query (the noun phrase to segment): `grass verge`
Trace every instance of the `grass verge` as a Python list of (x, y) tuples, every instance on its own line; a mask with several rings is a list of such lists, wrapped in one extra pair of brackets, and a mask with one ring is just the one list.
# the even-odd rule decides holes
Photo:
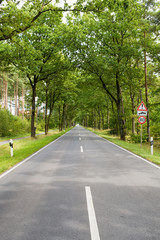
[(14, 142), (14, 155), (12, 158), (10, 155), (10, 149), (9, 144), (5, 144), (1, 146), (0, 147), (0, 174), (1, 174), (15, 165), (29, 156), (48, 144), (62, 135), (69, 130), (65, 130), (67, 131), (59, 132), (53, 132), (48, 134), (47, 136), (43, 135), (36, 136), (36, 138), (35, 139), (31, 138), (21, 139), (23, 140), (18, 140)]
[(151, 155), (150, 144), (148, 143), (143, 143), (141, 148), (140, 143), (133, 143), (125, 141), (120, 140), (117, 136), (115, 136), (109, 135), (108, 131), (106, 130), (94, 130), (90, 128), (87, 129), (102, 137), (126, 149), (127, 150), (131, 151), (133, 153), (137, 154), (137, 155), (142, 157), (158, 165), (160, 165), (160, 151), (159, 144), (158, 142), (154, 142), (154, 151), (153, 155)]

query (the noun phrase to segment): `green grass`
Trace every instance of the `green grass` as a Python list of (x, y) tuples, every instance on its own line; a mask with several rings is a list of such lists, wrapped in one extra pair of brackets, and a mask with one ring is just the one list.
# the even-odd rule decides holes
[(1, 174), (29, 156), (40, 149), (54, 140), (64, 134), (67, 130), (63, 132), (54, 132), (50, 133), (46, 136), (44, 135), (40, 135), (35, 138), (36, 139), (30, 138), (28, 138), (20, 140), (14, 141), (14, 154), (12, 158), (10, 155), (10, 149), (9, 144), (5, 144), (1, 146), (0, 147), (0, 174)]
[(160, 165), (160, 149), (159, 147), (160, 143), (157, 141), (156, 143), (154, 140), (153, 155), (151, 155), (150, 144), (148, 143), (143, 143), (141, 148), (141, 146), (140, 143), (133, 143), (125, 141), (120, 140), (117, 136), (109, 135), (109, 134), (107, 130), (94, 130), (90, 128), (87, 130), (90, 130), (100, 136), (126, 149), (127, 150), (131, 151), (133, 153), (137, 154), (137, 155), (142, 157), (158, 165)]
[(22, 134), (6, 137), (8, 136), (4, 137), (0, 137), (0, 142), (5, 141), (12, 139), (14, 139), (22, 137), (30, 136), (30, 133), (26, 134)]
[[(8, 138), (8, 136), (4, 137), (0, 137), (0, 142), (5, 141), (12, 139), (14, 139), (24, 137), (32, 135), (29, 133), (25, 134), (27, 133), (22, 133), (24, 134), (18, 134), (13, 136), (9, 136)], [(44, 131), (36, 131), (36, 134), (40, 134), (43, 133), (44, 135)], [(51, 130), (50, 132), (55, 132), (59, 130), (57, 129), (53, 129), (55, 130)]]

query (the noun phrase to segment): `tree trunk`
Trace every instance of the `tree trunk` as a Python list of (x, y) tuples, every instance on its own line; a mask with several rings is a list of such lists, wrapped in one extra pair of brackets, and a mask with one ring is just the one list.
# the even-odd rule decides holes
[(24, 88), (22, 84), (22, 118), (24, 121)]
[(66, 123), (66, 105), (67, 104), (63, 103), (63, 107), (62, 118), (62, 129), (65, 129)]
[(61, 116), (61, 104), (59, 104), (59, 110), (58, 108), (59, 112), (58, 110), (59, 114), (59, 131), (62, 131), (62, 127)]
[(135, 115), (134, 117), (135, 113), (135, 108), (134, 95), (132, 92), (132, 86), (130, 89), (130, 94), (132, 106), (132, 134), (135, 134)]
[(110, 121), (109, 116), (110, 118), (109, 113), (109, 102), (107, 102), (107, 129), (109, 129), (109, 124), (110, 122), (109, 119)]
[(118, 98), (117, 103), (118, 119), (120, 134), (120, 139), (125, 141), (126, 131), (125, 124), (124, 113), (123, 100), (120, 86), (119, 81), (119, 77), (117, 72), (116, 74), (116, 79), (117, 95), (117, 100)]
[(100, 131), (101, 127), (101, 118), (100, 109), (99, 105), (97, 109), (98, 117), (98, 128)]
[(10, 97), (10, 112), (12, 115), (12, 97)]
[[(147, 140), (149, 143), (150, 139), (150, 125), (149, 110), (149, 105), (148, 94), (148, 90), (147, 75), (147, 60), (146, 51), (144, 51), (144, 65), (145, 81), (145, 92), (146, 102), (146, 106), (148, 110), (147, 115), (147, 133), (148, 137)], [(146, 38), (146, 33), (144, 33), (144, 38)]]
[(18, 81), (16, 81), (16, 87), (14, 84), (14, 93), (15, 107), (15, 114), (17, 117), (18, 113), (18, 106), (17, 102), (18, 94)]
[(36, 129), (34, 124), (35, 122), (35, 104), (36, 90), (36, 84), (35, 82), (33, 86), (32, 84), (32, 106), (31, 121), (31, 137), (35, 138), (35, 131)]
[(134, 116), (135, 112), (135, 108), (134, 97), (132, 99), (132, 134), (135, 134), (135, 117)]
[(46, 83), (47, 84), (46, 87), (46, 98), (45, 111), (45, 135), (49, 134), (48, 133), (48, 123), (47, 125), (48, 121), (47, 117), (48, 103), (48, 84)]
[(94, 129), (96, 129), (96, 124), (97, 126), (96, 121), (96, 113), (94, 108), (93, 117), (94, 125)]
[(19, 116), (19, 100), (18, 87), (18, 79), (16, 82), (16, 93), (17, 107), (17, 116)]
[[(101, 75), (99, 78), (101, 82), (102, 84), (102, 85), (106, 92), (114, 101), (116, 103), (118, 115), (118, 123), (120, 132), (120, 136), (121, 140), (125, 140), (126, 132), (124, 113), (123, 100), (120, 86), (119, 79), (119, 71), (118, 68), (115, 75), (116, 83), (117, 99), (114, 97), (108, 89), (104, 82)], [(118, 59), (118, 66), (120, 61)]]
[(102, 128), (104, 131), (104, 114), (102, 110), (101, 109), (101, 114), (102, 122), (101, 120), (102, 124)]
[(3, 75), (4, 83), (4, 105), (5, 109), (8, 109), (8, 83), (6, 77), (5, 79), (5, 75)]
[(0, 83), (1, 97), (1, 108), (3, 104), (3, 83), (1, 79), (0, 78)]

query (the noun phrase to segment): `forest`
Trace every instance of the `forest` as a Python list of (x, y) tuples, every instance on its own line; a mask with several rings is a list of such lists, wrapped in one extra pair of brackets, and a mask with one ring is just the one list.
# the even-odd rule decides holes
[(31, 137), (35, 137), (36, 129), (43, 130), (47, 134), (50, 129), (57, 128), (61, 131), (76, 124), (97, 129), (107, 129), (110, 133), (118, 135), (122, 141), (129, 137), (134, 141), (140, 136), (141, 125), (138, 121), (137, 109), (142, 100), (148, 109), (146, 122), (143, 126), (143, 141), (150, 141), (150, 137), (159, 138), (160, 134), (160, 20), (160, 0), (81, 0), (73, 1), (29, 0), (22, 1), (14, 0), (0, 0), (0, 130), (0, 137), (11, 136), (19, 132), (30, 132)]

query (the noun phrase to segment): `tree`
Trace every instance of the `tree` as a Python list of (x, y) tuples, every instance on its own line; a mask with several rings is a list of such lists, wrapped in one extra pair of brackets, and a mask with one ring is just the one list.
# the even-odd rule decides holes
[[(138, 37), (138, 33), (139, 23), (141, 19), (141, 10), (140, 5), (135, 1), (131, 0), (126, 2), (120, 1), (109, 1), (106, 8), (103, 12), (92, 15), (88, 15), (84, 14), (81, 19), (77, 18), (70, 20), (68, 29), (70, 38), (73, 42), (68, 46), (69, 52), (69, 56), (72, 52), (72, 59), (74, 59), (78, 66), (91, 74), (93, 74), (97, 80), (101, 83), (107, 95), (110, 96), (116, 105), (117, 109), (117, 113), (120, 135), (122, 140), (125, 140), (126, 131), (125, 122), (125, 112), (123, 96), (124, 80), (126, 78), (128, 65), (129, 60), (139, 55), (137, 46), (136, 37)], [(74, 33), (79, 32), (78, 36)]]
[(148, 81), (147, 64), (150, 60), (149, 61), (148, 55), (151, 51), (152, 47), (151, 46), (156, 38), (155, 36), (157, 35), (157, 28), (156, 28), (152, 17), (158, 15), (153, 12), (156, 12), (156, 8), (158, 7), (159, 1), (151, 0), (143, 0), (142, 3), (143, 8), (143, 12), (144, 12), (142, 16), (143, 19), (141, 27), (142, 33), (143, 34), (142, 41), (142, 45), (144, 56), (144, 74), (145, 90), (145, 94), (146, 106), (148, 110), (147, 117), (147, 125), (148, 143), (150, 140), (150, 106), (149, 102), (148, 85)]
[(58, 30), (58, 26), (61, 22), (61, 14), (54, 15), (48, 13), (47, 15), (43, 15), (37, 24), (31, 29), (17, 37), (12, 45), (13, 54), (12, 57), (12, 61), (16, 67), (25, 73), (28, 79), (32, 89), (32, 104), (31, 127), (31, 136), (35, 138), (35, 124), (34, 126), (35, 118), (35, 102), (37, 83), (47, 79), (53, 75), (59, 70), (58, 67), (63, 58), (61, 54), (60, 49), (57, 44), (58, 40), (58, 36), (56, 32)]
[(40, 1), (39, 0), (33, 1), (28, 0), (23, 4), (20, 5), (20, 1), (7, 1), (1, 0), (0, 3), (0, 16), (1, 14), (0, 23), (0, 41), (10, 39), (14, 36), (30, 28), (33, 24), (38, 18), (41, 14), (47, 11), (53, 7), (53, 4), (51, 7), (51, 2), (50, 0)]
[(16, 0), (4, 1), (6, 0), (1, 0), (0, 3), (0, 41), (4, 41), (5, 40), (10, 39), (18, 34), (23, 32), (27, 30), (34, 25), (39, 17), (45, 13), (50, 12), (54, 12), (56, 15), (56, 12), (63, 12), (67, 11), (78, 12), (82, 12), (99, 11), (99, 5), (93, 4), (91, 6), (90, 1), (88, 4), (82, 5), (81, 3), (85, 1), (77, 1), (77, 5), (76, 6), (72, 8), (72, 6), (66, 3), (66, 1), (64, 0), (64, 7), (57, 7), (56, 5), (59, 1), (60, 0), (55, 0), (54, 4), (52, 0), (38, 0), (30, 1), (32, 0), (27, 0), (23, 3), (20, 1)]

